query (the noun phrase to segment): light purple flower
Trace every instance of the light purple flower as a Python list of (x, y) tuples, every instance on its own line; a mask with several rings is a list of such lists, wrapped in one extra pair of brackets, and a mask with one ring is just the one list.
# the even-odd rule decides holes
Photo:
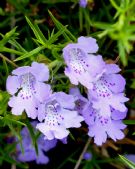
[(7, 90), (12, 96), (9, 101), (9, 106), (12, 107), (12, 113), (15, 115), (21, 115), (24, 110), (25, 110), (28, 116), (34, 119), (37, 117), (37, 107), (38, 103), (44, 101), (44, 99), (50, 95), (51, 94), (51, 90), (50, 85), (43, 83), (43, 82), (48, 80), (49, 78), (49, 71), (47, 66), (41, 63), (33, 62), (31, 66), (26, 66), (20, 67), (12, 71), (12, 75), (10, 76), (8, 76), (6, 86)]
[[(20, 150), (22, 150), (19, 142), (16, 147), (17, 149), (17, 160), (23, 162), (28, 162), (33, 161), (35, 160), (37, 164), (47, 164), (49, 161), (49, 159), (44, 153), (48, 151), (56, 146), (57, 140), (53, 139), (55, 140), (44, 140), (44, 136), (42, 135), (40, 135), (37, 141), (38, 149), (38, 156), (36, 153), (34, 146), (33, 147), (32, 142), (28, 129), (25, 127), (24, 127), (21, 132), (22, 140), (22, 144), (24, 152), (24, 153)], [(34, 127), (36, 126), (37, 122), (32, 122), (32, 126)]]
[(60, 139), (62, 139), (68, 136), (69, 132), (67, 129), (73, 127), (77, 128), (81, 126), (81, 123), (79, 122), (83, 121), (83, 117), (79, 116), (77, 112), (78, 111), (74, 111), (75, 104), (74, 102), (75, 100), (73, 96), (71, 95), (66, 94), (63, 92), (59, 92), (52, 94), (44, 103), (39, 105), (38, 110), (38, 118), (40, 121), (44, 120), (44, 122), (40, 123), (38, 123), (36, 128), (40, 130), (45, 136), (47, 139), (51, 140), (55, 138)]
[(88, 102), (88, 99), (87, 99), (81, 95), (81, 94), (78, 88), (76, 87), (72, 88), (71, 88), (69, 92), (69, 94), (72, 94), (74, 96), (75, 100), (75, 110), (78, 111), (79, 114), (82, 114), (82, 112), (85, 106)]
[(76, 110), (84, 117), (84, 121), (88, 124), (89, 131), (88, 134), (90, 137), (94, 137), (94, 142), (98, 145), (102, 145), (107, 139), (107, 137), (109, 137), (116, 141), (116, 139), (122, 139), (124, 136), (122, 130), (127, 126), (123, 124), (121, 120), (125, 118), (127, 113), (127, 107), (124, 112), (121, 112), (111, 107), (109, 107), (109, 109), (110, 113), (106, 113), (102, 112), (102, 107), (105, 105), (100, 105), (100, 110), (98, 109), (93, 108), (93, 103), (92, 105), (93, 100), (89, 97), (89, 99), (87, 99), (81, 95), (79, 89), (77, 88), (71, 88), (70, 90), (70, 94), (74, 94), (73, 95), (76, 101), (75, 103), (79, 103), (80, 104), (76, 104)]
[(78, 38), (78, 42), (69, 44), (63, 49), (63, 55), (65, 62), (67, 65), (67, 67), (65, 69), (65, 75), (68, 76), (72, 84), (78, 85), (79, 82), (83, 85), (89, 89), (92, 88), (92, 82), (99, 78), (104, 72), (105, 70), (105, 63), (100, 55), (96, 56), (92, 54), (95, 53), (96, 53), (98, 49), (98, 46), (95, 39), (90, 37), (86, 37), (80, 36), (82, 37)]
[(128, 101), (129, 99), (125, 97), (123, 92), (125, 87), (125, 79), (119, 74), (117, 74), (120, 70), (118, 66), (114, 64), (107, 64), (106, 67), (106, 71), (99, 79), (94, 82), (92, 82), (93, 86), (93, 88), (88, 91), (89, 95), (89, 99), (90, 98), (93, 105), (91, 106), (97, 110), (101, 111), (102, 116), (106, 115), (110, 116), (111, 112), (110, 106), (117, 110), (122, 112), (126, 111), (126, 106), (125, 108), (124, 102)]
[(127, 111), (127, 110), (124, 112), (120, 112), (112, 108), (110, 108), (111, 110), (111, 115), (109, 116), (104, 114), (97, 110), (93, 108), (91, 103), (89, 102), (85, 107), (82, 114), (84, 118), (86, 123), (88, 124), (89, 130), (88, 134), (90, 137), (94, 137), (94, 141), (97, 145), (101, 145), (106, 142), (107, 138), (107, 136), (111, 138), (115, 141), (118, 139), (120, 139), (124, 138), (124, 134), (122, 131), (126, 126), (127, 125), (123, 124), (121, 120), (125, 118)]
[(79, 0), (79, 5), (84, 8), (87, 6), (88, 0)]

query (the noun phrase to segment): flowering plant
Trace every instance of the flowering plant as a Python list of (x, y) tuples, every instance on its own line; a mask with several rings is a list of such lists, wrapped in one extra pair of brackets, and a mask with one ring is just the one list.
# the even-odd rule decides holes
[[(62, 0), (57, 0), (58, 6), (55, 4), (55, 0), (51, 2), (47, 0), (43, 2), (39, 2), (31, 8), (31, 2), (26, 3), (26, 0), (20, 3), (22, 7), (19, 8), (19, 3), (13, 3), (23, 13), (28, 6), (34, 11), (33, 15), (29, 14), (25, 17), (28, 25), (24, 26), (24, 32), (22, 28), (21, 39), (18, 39), (18, 31), (15, 27), (5, 35), (1, 34), (0, 47), (0, 56), (3, 62), (0, 62), (0, 75), (1, 79), (0, 94), (0, 112), (1, 128), (0, 142), (1, 146), (0, 151), (1, 156), (0, 161), (5, 161), (22, 168), (27, 168), (27, 163), (31, 167), (34, 163), (42, 165), (46, 164), (50, 168), (57, 168), (53, 162), (63, 160), (67, 153), (75, 151), (71, 156), (69, 161), (74, 164), (76, 169), (82, 166), (83, 169), (88, 168), (100, 168), (100, 160), (113, 157), (113, 150), (118, 153), (118, 149), (121, 154), (135, 154), (131, 152), (122, 151), (125, 144), (134, 144), (132, 139), (129, 139), (130, 134), (128, 124), (134, 124), (134, 117), (131, 116), (134, 108), (134, 94), (131, 88), (134, 88), (134, 70), (130, 58), (129, 60), (130, 70), (128, 70), (128, 56), (133, 48), (133, 41), (134, 37), (133, 24), (134, 18), (130, 19), (126, 16), (133, 10), (134, 3), (129, 4), (129, 1), (123, 1), (118, 5), (115, 0), (111, 0), (109, 6), (105, 11), (112, 11), (117, 10), (116, 14), (112, 17), (109, 12), (107, 16), (103, 16), (101, 11), (99, 21), (95, 14), (89, 15), (90, 12), (96, 11), (97, 3), (92, 0), (78, 0), (75, 2), (66, 2)], [(74, 32), (75, 25), (64, 26), (59, 20), (63, 18), (67, 19), (67, 15), (64, 11), (59, 15), (57, 10), (47, 12), (47, 17), (44, 21), (37, 16), (37, 12), (41, 13), (40, 6), (46, 4), (49, 8), (53, 3), (58, 7), (66, 3), (71, 6), (71, 9), (77, 11), (77, 21), (73, 15), (75, 23), (79, 23), (79, 29)], [(77, 161), (75, 161), (77, 156), (80, 153), (79, 146), (85, 144), (84, 148)], [(102, 23), (102, 17), (108, 20), (111, 18), (110, 24)], [(28, 26), (29, 25), (35, 37), (33, 39)], [(62, 168), (65, 162), (60, 163), (58, 169)], [(24, 41), (22, 34), (27, 33)], [(121, 159), (129, 163), (122, 155)], [(102, 8), (106, 5), (102, 2)], [(53, 29), (52, 31), (52, 26), (59, 30)], [(4, 145), (6, 140), (7, 147)], [(34, 22), (29, 19), (30, 16)], [(20, 13), (15, 14), (17, 17)], [(74, 3), (72, 7), (70, 3)], [(33, 8), (38, 6), (38, 9)], [(21, 21), (16, 20), (16, 23)], [(45, 22), (45, 25), (40, 23)], [(127, 75), (130, 71), (130, 76)]]

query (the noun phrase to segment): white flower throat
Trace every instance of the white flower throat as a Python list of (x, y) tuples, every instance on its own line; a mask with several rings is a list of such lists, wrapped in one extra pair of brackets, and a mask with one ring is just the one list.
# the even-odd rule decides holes
[(50, 102), (45, 105), (45, 113), (44, 111), (45, 115), (45, 121), (46, 125), (52, 126), (56, 126), (60, 125), (60, 124), (64, 118), (61, 114), (60, 112), (61, 108), (59, 103), (55, 100), (54, 100)]
[(22, 98), (24, 99), (28, 99), (32, 97), (32, 95), (36, 93), (35, 86), (36, 79), (34, 75), (31, 73), (27, 73), (25, 74), (20, 76), (20, 80), (21, 88), (20, 93)]
[(111, 83), (107, 82), (107, 80), (103, 77), (101, 77), (98, 81), (93, 83), (93, 91), (96, 91), (98, 97), (105, 97), (103, 98), (108, 97), (110, 97), (112, 94), (112, 92), (109, 87), (115, 86), (115, 83)]
[(87, 67), (89, 66), (84, 59), (85, 58), (85, 54), (81, 49), (77, 48), (73, 48), (69, 50), (70, 60), (70, 65), (73, 69), (75, 73), (81, 74), (85, 72), (86, 72)]

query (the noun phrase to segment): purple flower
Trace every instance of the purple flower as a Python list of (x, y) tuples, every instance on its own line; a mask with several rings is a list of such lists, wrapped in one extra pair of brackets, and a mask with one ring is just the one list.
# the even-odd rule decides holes
[(86, 123), (88, 124), (89, 130), (88, 134), (90, 137), (94, 137), (94, 141), (97, 145), (101, 145), (106, 142), (107, 138), (107, 136), (111, 138), (115, 141), (118, 139), (122, 139), (124, 136), (124, 135), (122, 131), (127, 126), (123, 124), (121, 120), (125, 118), (126, 116), (127, 110), (124, 112), (120, 112), (112, 108), (110, 108), (111, 110), (111, 115), (109, 116), (105, 114), (101, 113), (101, 111), (99, 111), (93, 108), (91, 103), (89, 102), (85, 107), (82, 114), (84, 118)]
[(79, 5), (84, 8), (87, 6), (88, 0), (79, 0)]
[(85, 152), (83, 156), (83, 159), (87, 160), (91, 160), (92, 158), (92, 154), (89, 152)]
[(78, 111), (79, 115), (80, 113), (81, 115), (84, 108), (88, 101), (88, 99), (87, 99), (81, 95), (81, 94), (78, 88), (76, 87), (72, 88), (71, 88), (69, 92), (69, 94), (72, 94), (74, 96), (75, 100), (75, 110)]
[(36, 128), (40, 130), (45, 136), (47, 139), (51, 140), (55, 138), (60, 139), (62, 139), (68, 136), (69, 132), (67, 129), (73, 127), (77, 128), (81, 126), (80, 122), (83, 121), (83, 117), (79, 116), (77, 112), (78, 111), (74, 111), (75, 104), (74, 102), (75, 100), (73, 96), (71, 95), (66, 94), (63, 92), (58, 92), (53, 94), (44, 102), (45, 103), (39, 105), (38, 112), (38, 118), (40, 121), (44, 120), (44, 122), (37, 124), (37, 126)]
[(120, 70), (118, 66), (114, 64), (106, 64), (106, 70), (101, 77), (94, 82), (92, 82), (93, 84), (93, 88), (89, 90), (88, 91), (88, 95), (90, 102), (85, 108), (83, 112), (83, 116), (85, 120), (89, 127), (89, 130), (88, 135), (95, 138), (94, 139), (96, 144), (101, 145), (106, 141), (107, 137), (108, 136), (114, 140), (118, 139), (122, 139), (124, 136), (122, 130), (127, 126), (123, 124), (121, 120), (125, 118), (127, 112), (127, 108), (125, 107), (124, 102), (128, 101), (128, 98), (125, 97), (123, 92), (125, 87), (125, 79), (119, 74), (118, 73)]
[(79, 82), (83, 85), (89, 89), (92, 88), (92, 82), (99, 78), (104, 72), (105, 70), (105, 63), (100, 55), (96, 56), (91, 53), (96, 53), (98, 49), (98, 46), (95, 39), (90, 37), (86, 37), (80, 36), (82, 37), (78, 38), (78, 42), (76, 43), (68, 44), (63, 50), (63, 56), (67, 66), (65, 69), (65, 75), (68, 76), (72, 84), (78, 85)]
[(119, 74), (117, 74), (120, 70), (118, 66), (114, 64), (110, 64), (106, 65), (106, 71), (99, 79), (94, 82), (92, 82), (93, 86), (93, 88), (88, 91), (89, 95), (89, 99), (90, 98), (93, 105), (91, 106), (97, 110), (101, 111), (102, 116), (106, 115), (110, 116), (111, 112), (110, 106), (117, 110), (122, 112), (126, 111), (126, 106), (125, 108), (124, 102), (128, 101), (129, 99), (125, 97), (123, 92), (125, 87), (125, 79)]
[(9, 101), (9, 106), (12, 107), (12, 113), (15, 115), (21, 115), (24, 110), (25, 110), (28, 116), (34, 119), (37, 117), (37, 107), (38, 103), (42, 101), (51, 94), (51, 92), (50, 85), (46, 84), (43, 83), (43, 82), (48, 80), (49, 78), (49, 71), (47, 66), (41, 63), (33, 62), (31, 66), (24, 66), (16, 69), (12, 71), (12, 75), (10, 76), (8, 76), (6, 86), (7, 90), (12, 96)]
[[(56, 146), (57, 140), (44, 140), (44, 136), (42, 135), (40, 135), (37, 141), (38, 149), (38, 156), (36, 153), (35, 149), (32, 144), (32, 142), (28, 129), (25, 127), (24, 127), (21, 132), (22, 140), (22, 145), (24, 150), (24, 154), (21, 150), (21, 147), (19, 143), (18, 143), (16, 147), (17, 149), (17, 160), (23, 162), (28, 162), (33, 161), (35, 160), (37, 164), (46, 164), (49, 162), (49, 158), (43, 153), (49, 151), (51, 149)], [(32, 126), (35, 127), (37, 123), (38, 122), (32, 122)]]
[[(93, 101), (89, 95), (89, 99), (87, 99), (81, 95), (79, 89), (77, 88), (71, 88), (70, 90), (70, 94), (74, 94), (73, 95), (76, 101), (74, 102), (77, 103), (75, 108), (84, 118), (84, 120), (88, 126), (89, 130), (88, 134), (90, 137), (94, 137), (94, 142), (98, 145), (102, 145), (107, 139), (107, 137), (109, 137), (116, 141), (116, 139), (122, 139), (124, 136), (122, 130), (127, 126), (123, 124), (121, 120), (125, 118), (127, 113), (127, 108), (123, 109), (126, 111), (121, 112), (111, 107), (109, 107), (109, 111), (108, 113), (104, 113), (104, 111), (102, 111), (102, 109), (104, 105), (100, 105), (99, 108), (101, 109), (97, 109), (93, 108)], [(104, 103), (105, 105), (105, 102)]]

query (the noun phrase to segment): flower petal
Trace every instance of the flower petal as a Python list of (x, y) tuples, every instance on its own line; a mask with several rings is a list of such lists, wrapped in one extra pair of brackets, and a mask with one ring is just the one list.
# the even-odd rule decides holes
[(115, 109), (120, 111), (123, 112), (127, 110), (126, 105), (125, 107), (124, 102), (128, 101), (129, 99), (124, 96), (123, 93), (118, 93), (120, 94), (116, 94), (112, 96), (110, 105)]
[(101, 55), (94, 56), (96, 55), (89, 54), (89, 58), (88, 56), (87, 62), (89, 66), (89, 68), (88, 73), (89, 71), (89, 76), (91, 76), (94, 78), (91, 80), (92, 82), (98, 80), (103, 74), (106, 70), (105, 67), (105, 61), (104, 63), (103, 59)]
[(110, 107), (111, 103), (110, 100), (104, 99), (100, 99), (97, 101), (92, 101), (93, 105), (92, 106), (93, 108), (100, 111), (100, 113), (103, 117), (108, 116), (110, 116), (111, 112)]
[(16, 93), (20, 87), (20, 84), (17, 76), (8, 76), (6, 83), (6, 88), (8, 92), (12, 95)]
[(31, 67), (29, 66), (22, 66), (24, 67), (20, 67), (12, 71), (13, 76), (14, 75), (19, 75), (17, 76), (23, 75), (27, 73), (31, 72)]
[(95, 122), (95, 117), (96, 113), (94, 109), (92, 108), (92, 104), (91, 103), (87, 103), (82, 112), (82, 116), (83, 116), (86, 123), (86, 124), (91, 125), (93, 125)]
[(40, 135), (39, 139), (38, 140), (38, 144), (39, 148), (46, 152), (55, 147), (57, 143), (57, 140), (56, 139), (50, 140), (46, 140), (44, 139), (44, 135)]
[(25, 162), (34, 161), (36, 158), (36, 154), (34, 150), (28, 150), (23, 153), (18, 154), (17, 159), (20, 161)]
[(55, 96), (57, 101), (60, 103), (61, 103), (62, 107), (68, 109), (73, 109), (75, 106), (75, 102), (74, 104), (75, 100), (74, 97), (71, 95), (67, 94), (63, 92), (58, 92), (54, 93), (54, 95)]
[(45, 110), (44, 104), (38, 104), (38, 116), (37, 114), (38, 118), (38, 119), (40, 122), (44, 120), (45, 119), (45, 115), (44, 110), (45, 112), (44, 108)]
[(85, 52), (90, 53), (96, 53), (98, 49), (98, 46), (96, 42), (96, 39), (90, 37), (86, 37), (82, 36), (78, 38), (78, 43), (82, 48)]
[(123, 129), (126, 127), (125, 125), (120, 122), (122, 121), (112, 121), (107, 128), (107, 134), (115, 141), (117, 140), (115, 139), (120, 139), (124, 138), (124, 133), (120, 130)]
[(105, 131), (101, 129), (100, 125), (96, 124), (96, 125), (91, 126), (90, 125), (88, 134), (90, 137), (94, 137), (94, 141), (97, 145), (101, 146), (104, 142), (105, 144), (106, 138), (107, 140), (107, 135)]
[(123, 91), (125, 87), (125, 83), (126, 85), (125, 79), (119, 74), (110, 74), (112, 75), (108, 75), (104, 76), (104, 79), (108, 82), (109, 86), (109, 90), (110, 88), (112, 92), (117, 93), (123, 92)]
[(42, 132), (48, 140), (53, 140), (55, 138), (54, 135), (54, 134), (50, 127), (49, 127), (44, 123), (38, 123), (36, 127), (36, 128)]
[(78, 85), (78, 81), (74, 75), (74, 74), (69, 68), (65, 68), (65, 72), (64, 70), (65, 75), (69, 77), (71, 83), (75, 85)]
[(47, 164), (49, 162), (49, 158), (46, 156), (45, 155), (40, 149), (38, 152), (38, 155), (36, 156), (36, 160), (35, 158), (37, 164)]
[(36, 79), (41, 82), (47, 81), (49, 78), (49, 70), (47, 66), (45, 64), (41, 63), (33, 62), (31, 66), (33, 66), (31, 68), (31, 72), (34, 76), (35, 74)]
[[(24, 105), (22, 103), (22, 99), (21, 101), (20, 97), (12, 96), (9, 101), (8, 104), (11, 108), (12, 106), (12, 111), (11, 109), (12, 113), (12, 114), (17, 115), (21, 115), (24, 110)], [(19, 105), (19, 109), (18, 107)]]
[(36, 93), (34, 93), (35, 97), (41, 102), (42, 102), (46, 99), (48, 99), (48, 98), (51, 94), (52, 93), (51, 88), (49, 84), (45, 84), (41, 82), (36, 82), (35, 87)]
[(126, 111), (122, 112), (118, 111), (114, 109), (112, 112), (112, 119), (116, 120), (120, 120), (125, 118), (127, 114), (127, 108)]
[(120, 72), (121, 70), (118, 65), (114, 64), (106, 64), (106, 74), (112, 74)]
[(32, 101), (28, 103), (27, 106), (25, 106), (26, 113), (29, 118), (36, 119), (37, 115), (37, 110), (35, 106), (35, 103)]
[(55, 138), (58, 139), (62, 139), (68, 136), (69, 135), (69, 131), (67, 130), (65, 130), (67, 129), (61, 126), (57, 126), (57, 128), (56, 126), (54, 132), (53, 130)]
[(62, 114), (64, 118), (63, 124), (62, 122), (63, 126), (65, 126), (67, 128), (72, 128), (76, 127), (77, 128), (81, 127), (81, 123), (84, 119), (82, 116), (78, 115), (77, 111), (72, 111), (64, 109), (60, 111), (62, 111)]

